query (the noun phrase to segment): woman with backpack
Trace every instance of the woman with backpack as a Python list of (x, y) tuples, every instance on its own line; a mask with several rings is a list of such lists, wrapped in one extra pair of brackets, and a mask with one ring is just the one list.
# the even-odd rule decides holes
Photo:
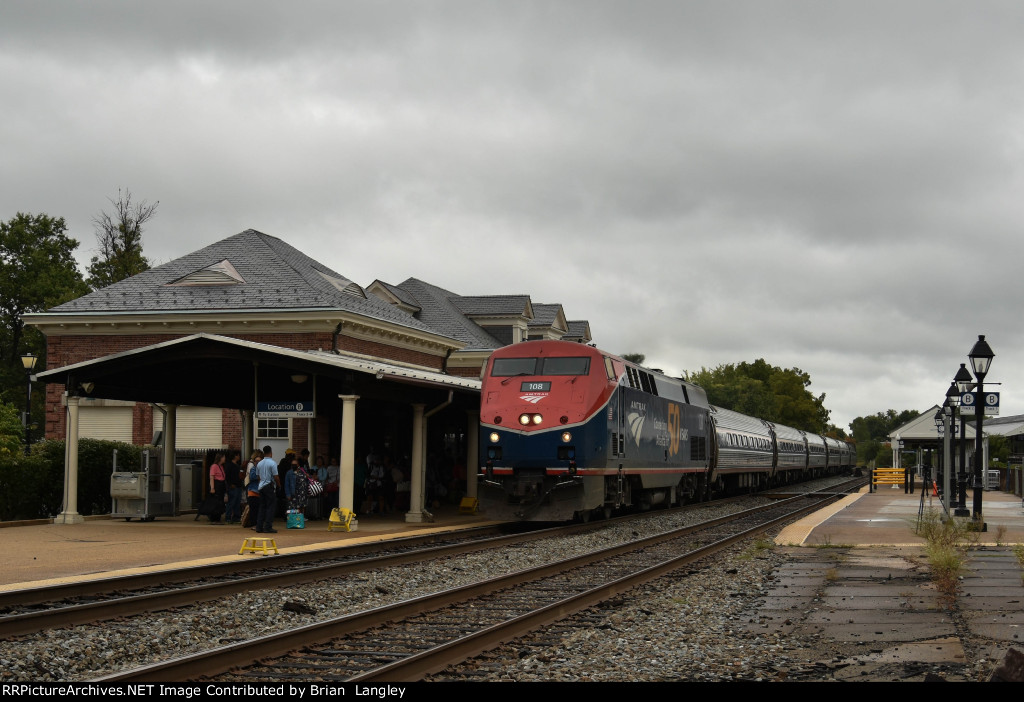
[(242, 528), (254, 528), (259, 510), (259, 476), (256, 467), (264, 457), (263, 452), (257, 449), (253, 452), (245, 470), (246, 506), (242, 519)]

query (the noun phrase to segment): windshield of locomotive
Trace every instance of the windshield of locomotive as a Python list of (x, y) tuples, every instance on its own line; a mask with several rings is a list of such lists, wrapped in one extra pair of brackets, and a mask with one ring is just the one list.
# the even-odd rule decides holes
[(548, 357), (543, 360), (543, 367), (540, 375), (586, 375), (589, 373), (590, 357)]
[(566, 375), (589, 375), (590, 357), (549, 357), (544, 359), (532, 358), (503, 358), (495, 359), (491, 371), (492, 377), (506, 377), (524, 375), (553, 376)]
[(534, 375), (538, 360), (537, 358), (499, 358), (494, 360), (491, 375), (497, 377), (524, 375)]

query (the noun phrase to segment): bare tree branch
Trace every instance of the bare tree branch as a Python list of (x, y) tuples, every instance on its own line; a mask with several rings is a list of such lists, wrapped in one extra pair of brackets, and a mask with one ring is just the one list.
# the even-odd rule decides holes
[(89, 277), (87, 282), (96, 290), (149, 269), (149, 261), (142, 255), (142, 240), (143, 226), (154, 217), (160, 201), (150, 204), (144, 200), (133, 204), (131, 191), (119, 189), (118, 199), (110, 199), (114, 213), (103, 211), (93, 219), (98, 245), (98, 255), (93, 257), (88, 269)]

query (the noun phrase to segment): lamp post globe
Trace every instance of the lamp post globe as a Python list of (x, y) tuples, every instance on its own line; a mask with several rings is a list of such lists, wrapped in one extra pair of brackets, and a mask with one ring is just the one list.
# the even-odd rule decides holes
[(25, 443), (25, 447), (24, 451), (26, 456), (30, 454), (31, 440), (31, 398), (32, 372), (37, 362), (38, 358), (35, 354), (29, 353), (21, 354), (21, 360), (26, 373), (26, 403), (24, 417)]

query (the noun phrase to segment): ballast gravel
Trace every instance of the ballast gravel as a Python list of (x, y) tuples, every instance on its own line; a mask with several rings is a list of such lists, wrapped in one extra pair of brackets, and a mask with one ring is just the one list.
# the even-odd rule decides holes
[[(587, 625), (561, 624), (508, 645), (433, 679), (551, 681), (780, 680), (794, 671), (807, 672), (808, 651), (813, 653), (816, 641), (754, 631), (742, 625), (764, 595), (774, 572), (786, 559), (765, 540), (756, 540), (735, 546), (697, 574), (678, 573), (633, 591), (588, 615)], [(258, 590), (188, 607), (91, 625), (44, 631), (37, 635), (0, 642), (0, 681), (85, 681), (111, 673), (440, 591), (682, 526), (718, 517), (768, 502), (767, 498), (752, 498), (741, 504), (709, 504), (691, 512), (658, 515), (580, 535), (542, 540), (503, 549), (366, 572), (272, 591)], [(315, 613), (306, 613), (288, 603), (308, 605)]]

